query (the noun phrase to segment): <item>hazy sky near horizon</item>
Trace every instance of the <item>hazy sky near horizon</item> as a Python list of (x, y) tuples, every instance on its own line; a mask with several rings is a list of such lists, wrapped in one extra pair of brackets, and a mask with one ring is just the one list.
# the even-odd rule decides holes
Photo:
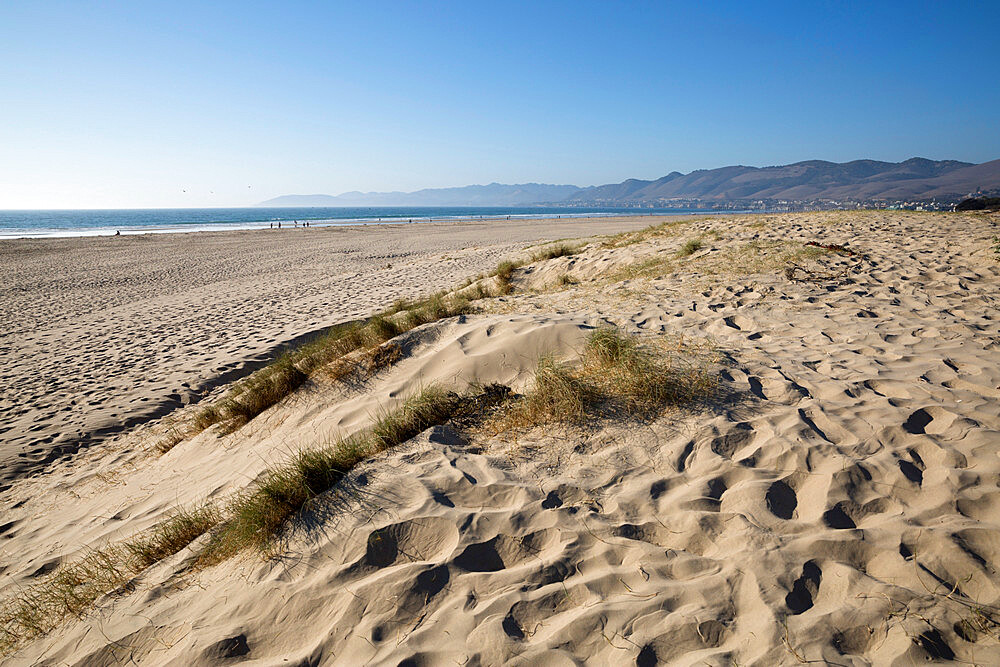
[(599, 184), (735, 164), (762, 166), (810, 159), (899, 161), (913, 156), (980, 162), (1000, 158), (1000, 90), (995, 72), (1000, 61), (1000, 3), (985, 2), (331, 2), (33, 2), (0, 3), (0, 209), (246, 206), (277, 195), (418, 189), (493, 182)]

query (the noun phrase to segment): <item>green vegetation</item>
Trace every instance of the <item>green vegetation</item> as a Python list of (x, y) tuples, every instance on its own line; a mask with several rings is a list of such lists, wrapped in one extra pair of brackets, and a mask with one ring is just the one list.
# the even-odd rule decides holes
[(178, 552), (200, 536), (215, 526), (220, 520), (220, 514), (214, 506), (207, 505), (191, 510), (179, 510), (166, 520), (155, 526), (147, 533), (125, 543), (125, 548), (134, 558), (134, 568), (140, 571), (162, 559)]
[(130, 580), (151, 565), (178, 552), (218, 523), (220, 514), (209, 505), (188, 511), (180, 510), (147, 532), (121, 544), (111, 545), (99, 550), (90, 550), (43, 579), (0, 602), (0, 655), (8, 654), (22, 644), (53, 630), (69, 617), (81, 617), (98, 598), (127, 586)]
[[(210, 566), (249, 548), (267, 552), (286, 523), (320, 495), (334, 486), (361, 462), (406, 441), (430, 427), (453, 419), (456, 424), (479, 426), (497, 432), (554, 423), (582, 423), (589, 419), (629, 415), (654, 415), (667, 407), (711, 395), (715, 380), (699, 362), (679, 363), (691, 348), (679, 343), (672, 352), (647, 346), (611, 327), (596, 329), (589, 338), (579, 363), (572, 367), (549, 358), (540, 359), (531, 388), (522, 396), (514, 397), (508, 388), (496, 385), (474, 389), (474, 394), (463, 396), (431, 387), (413, 396), (394, 409), (379, 412), (370, 428), (320, 448), (300, 450), (288, 461), (265, 470), (249, 487), (220, 506), (208, 505), (189, 510), (179, 510), (149, 530), (124, 542), (89, 552), (63, 566), (47, 578), (0, 602), (0, 654), (5, 654), (31, 639), (52, 631), (66, 618), (82, 616), (98, 598), (127, 586), (129, 581), (148, 567), (184, 549), (206, 533), (211, 536), (197, 554), (197, 565)], [(328, 349), (333, 343), (361, 333), (384, 337), (392, 330), (381, 325), (348, 328), (313, 351)], [(380, 347), (391, 350), (392, 343)]]
[(459, 405), (458, 395), (433, 388), (428, 388), (407, 400), (397, 409), (380, 413), (370, 430), (338, 441), (326, 448), (300, 451), (287, 463), (269, 469), (248, 489), (233, 500), (224, 513), (227, 517), (199, 559), (203, 565), (217, 562), (248, 548), (266, 549), (284, 522), (298, 512), (312, 499), (332, 487), (363, 460), (408, 440), (427, 428), (445, 422)]
[(687, 240), (677, 253), (677, 257), (682, 258), (692, 255), (703, 247), (703, 243), (700, 237)]
[[(468, 309), (469, 301), (464, 295), (437, 293), (417, 302), (398, 301), (389, 309), (372, 317), (366, 322), (334, 327), (323, 336), (283, 355), (275, 362), (240, 381), (221, 399), (200, 409), (193, 418), (191, 430), (196, 433), (218, 423), (223, 424), (225, 433), (234, 431), (294, 391), (321, 368), (330, 379), (339, 380), (361, 369), (371, 374), (396, 362), (402, 355), (399, 348), (386, 348), (383, 344), (398, 335), (423, 324), (460, 314)], [(359, 350), (366, 350), (367, 365), (359, 365), (346, 357)], [(169, 447), (160, 446), (161, 451), (167, 451), (181, 440), (172, 438)]]
[(567, 244), (558, 244), (547, 247), (532, 255), (531, 262), (543, 261), (556, 258), (573, 255), (579, 252), (583, 246), (571, 246)]
[(972, 211), (995, 210), (1000, 209), (1000, 197), (981, 197), (979, 198), (968, 198), (959, 203), (956, 207), (955, 211)]

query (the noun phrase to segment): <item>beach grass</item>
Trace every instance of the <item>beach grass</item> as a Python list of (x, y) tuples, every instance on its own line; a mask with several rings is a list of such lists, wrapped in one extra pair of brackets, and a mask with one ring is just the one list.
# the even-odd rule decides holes
[[(198, 433), (216, 424), (222, 424), (224, 434), (236, 430), (296, 390), (318, 371), (323, 369), (328, 379), (341, 380), (361, 369), (373, 374), (402, 358), (401, 348), (382, 348), (387, 341), (418, 326), (463, 313), (469, 308), (469, 297), (439, 292), (417, 302), (398, 301), (385, 311), (376, 314), (363, 323), (353, 323), (332, 328), (325, 335), (284, 354), (271, 364), (238, 382), (222, 398), (199, 409), (192, 419), (189, 435)], [(367, 363), (360, 365), (347, 357), (358, 350), (366, 350)]]
[[(530, 387), (519, 397), (503, 386), (475, 387), (465, 396), (434, 387), (425, 388), (392, 409), (377, 411), (369, 428), (321, 447), (300, 449), (288, 460), (265, 470), (249, 487), (222, 503), (177, 510), (152, 528), (126, 540), (84, 553), (37, 583), (0, 602), (0, 654), (8, 653), (27, 641), (51, 631), (66, 619), (83, 615), (101, 597), (118, 590), (126, 591), (129, 581), (150, 566), (182, 550), (207, 533), (210, 537), (195, 555), (195, 565), (204, 568), (251, 549), (270, 554), (283, 527), (316, 497), (331, 489), (363, 461), (411, 439), (428, 428), (456, 419), (457, 423), (476, 424), (493, 433), (557, 423), (572, 425), (623, 414), (653, 415), (668, 407), (711, 395), (715, 380), (703, 364), (679, 365), (674, 357), (688, 353), (688, 346), (678, 344), (667, 354), (613, 328), (602, 327), (591, 333), (578, 360), (572, 365), (547, 357), (540, 359)], [(261, 382), (289, 382), (273, 374), (288, 372), (285, 365), (265, 375)], [(377, 338), (391, 330), (380, 324), (367, 331)], [(270, 387), (261, 392), (278, 392)]]
[(549, 357), (540, 358), (532, 383), (522, 396), (488, 422), (487, 431), (493, 434), (551, 424), (581, 424), (593, 419), (629, 416), (653, 417), (670, 407), (708, 398), (716, 391), (718, 380), (701, 355), (691, 346), (679, 340), (670, 351), (649, 346), (613, 327), (599, 327), (589, 336), (580, 359), (574, 364), (561, 363)]
[(583, 245), (572, 245), (561, 243), (545, 247), (532, 255), (530, 261), (533, 262), (545, 261), (551, 259), (573, 255), (577, 253), (582, 249)]
[(205, 505), (189, 510), (178, 510), (166, 520), (154, 526), (151, 530), (128, 541), (123, 545), (133, 558), (136, 569), (141, 570), (165, 558), (178, 552), (217, 524), (221, 518), (219, 511), (212, 505)]
[(372, 427), (366, 431), (337, 441), (326, 447), (300, 450), (287, 462), (268, 469), (245, 491), (235, 497), (224, 511), (225, 519), (198, 559), (204, 565), (216, 563), (249, 548), (266, 550), (283, 524), (315, 497), (331, 488), (362, 461), (406, 441), (428, 428), (446, 421), (458, 406), (459, 396), (430, 386), (409, 398), (396, 408), (378, 413)]
[(98, 599), (116, 591), (127, 592), (131, 580), (148, 567), (180, 551), (217, 524), (222, 516), (212, 505), (205, 505), (191, 510), (179, 510), (149, 530), (126, 541), (96, 549), (89, 549), (39, 581), (0, 601), (0, 655), (8, 654), (28, 641), (51, 632), (67, 619), (83, 616)]
[(693, 238), (686, 241), (677, 252), (677, 257), (682, 258), (692, 255), (703, 247), (703, 242), (701, 238)]

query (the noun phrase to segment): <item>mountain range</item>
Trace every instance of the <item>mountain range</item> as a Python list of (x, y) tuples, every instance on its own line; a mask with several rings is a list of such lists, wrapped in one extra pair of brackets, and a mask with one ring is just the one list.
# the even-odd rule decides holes
[(513, 185), (492, 183), (487, 185), (472, 185), (460, 187), (425, 189), (413, 192), (371, 192), (365, 193), (354, 191), (334, 196), (321, 194), (311, 195), (285, 195), (261, 203), (260, 206), (279, 206), (283, 207), (312, 206), (334, 207), (341, 206), (359, 207), (364, 206), (519, 206), (562, 201), (582, 189), (578, 186), (568, 185), (553, 185), (532, 183)]
[(620, 183), (586, 187), (530, 183), (518, 185), (491, 184), (404, 192), (372, 193), (350, 192), (339, 195), (288, 195), (262, 202), (260, 206), (522, 206), (533, 205), (596, 206), (717, 205), (750, 201), (812, 203), (835, 202), (956, 202), (975, 193), (1000, 194), (1000, 160), (978, 164), (949, 160), (937, 161), (913, 158), (900, 163), (860, 160), (842, 163), (814, 160), (769, 167), (732, 166), (683, 174), (676, 171), (656, 180), (629, 179)]

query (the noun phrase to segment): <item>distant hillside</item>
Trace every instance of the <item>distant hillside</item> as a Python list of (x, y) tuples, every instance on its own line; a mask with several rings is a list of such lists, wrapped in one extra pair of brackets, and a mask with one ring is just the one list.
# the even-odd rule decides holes
[(753, 200), (815, 201), (820, 200), (849, 201), (883, 200), (893, 201), (942, 199), (956, 202), (978, 191), (989, 192), (1000, 189), (1000, 160), (977, 165), (955, 161), (933, 161), (914, 157), (901, 163), (860, 160), (841, 164), (815, 160), (783, 166), (764, 167), (732, 166), (683, 174), (674, 172), (654, 181), (628, 180), (621, 183), (585, 188), (569, 196), (565, 203), (606, 205), (666, 202), (670, 200), (697, 200), (713, 203)]
[(314, 206), (525, 206), (542, 204), (573, 206), (719, 206), (736, 202), (762, 201), (824, 204), (831, 202), (925, 202), (956, 203), (972, 195), (1000, 195), (1000, 160), (977, 164), (948, 160), (941, 161), (913, 158), (900, 163), (859, 160), (843, 163), (815, 160), (770, 167), (731, 166), (685, 174), (674, 172), (653, 181), (629, 179), (620, 183), (581, 188), (573, 185), (522, 184), (516, 185), (492, 184), (402, 192), (349, 192), (339, 195), (286, 195), (263, 202), (259, 206), (281, 207)]
[(560, 202), (581, 189), (575, 185), (554, 185), (531, 183), (514, 185), (492, 184), (436, 189), (425, 189), (414, 192), (348, 192), (337, 196), (325, 195), (285, 195), (263, 202), (258, 206), (278, 207), (321, 206), (523, 206), (546, 202)]

